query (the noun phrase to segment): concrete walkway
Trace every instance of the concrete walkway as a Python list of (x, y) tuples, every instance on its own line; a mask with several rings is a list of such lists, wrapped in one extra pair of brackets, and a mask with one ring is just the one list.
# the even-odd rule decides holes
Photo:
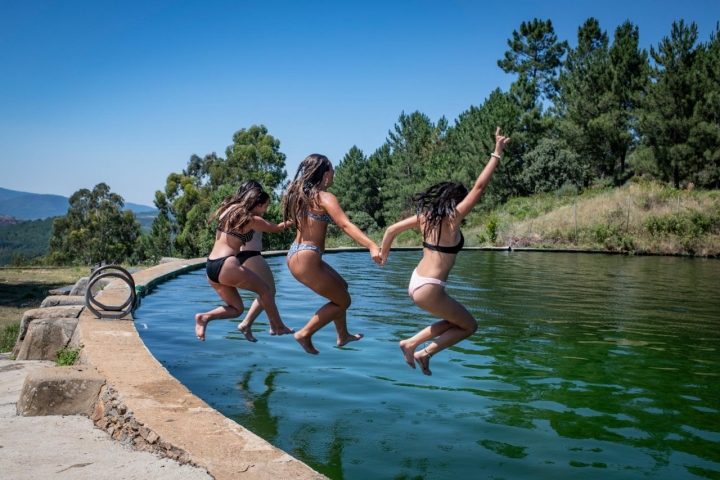
[(82, 416), (58, 416), (24, 417), (16, 415), (16, 407), (25, 377), (31, 371), (53, 365), (51, 361), (11, 361), (8, 354), (0, 354), (0, 478), (20, 480), (29, 479), (61, 479), (76, 480), (89, 479), (212, 479), (205, 469), (180, 464), (167, 458), (162, 458), (150, 453), (133, 450), (119, 442), (113, 441), (107, 433), (95, 427), (89, 418)]

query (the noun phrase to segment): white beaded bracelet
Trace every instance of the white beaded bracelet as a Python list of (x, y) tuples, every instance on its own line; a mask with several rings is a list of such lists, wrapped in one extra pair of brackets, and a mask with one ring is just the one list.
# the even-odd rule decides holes
[(497, 158), (499, 161), (501, 158), (501, 156), (494, 153), (489, 154), (493, 157)]

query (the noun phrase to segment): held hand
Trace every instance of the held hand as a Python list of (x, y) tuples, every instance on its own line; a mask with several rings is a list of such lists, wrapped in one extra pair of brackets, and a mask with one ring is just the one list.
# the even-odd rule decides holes
[(380, 249), (377, 245), (373, 243), (373, 245), (369, 248), (371, 257), (375, 263), (382, 267), (383, 264), (381, 258), (381, 253)]
[(389, 255), (389, 251), (383, 251), (381, 248), (380, 255), (381, 262), (380, 265), (381, 267), (385, 265), (387, 261), (387, 259)]
[(498, 126), (495, 135), (496, 142), (494, 154), (500, 155), (507, 144), (509, 143), (510, 139), (509, 137), (505, 137), (501, 135), (501, 128)]

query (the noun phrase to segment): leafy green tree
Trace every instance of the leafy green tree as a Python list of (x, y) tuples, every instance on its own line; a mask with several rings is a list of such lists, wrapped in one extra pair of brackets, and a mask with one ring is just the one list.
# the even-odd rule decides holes
[(180, 173), (172, 173), (168, 176), (164, 192), (157, 192), (155, 197), (167, 203), (168, 218), (172, 220), (172, 233), (175, 235), (172, 242), (172, 253), (188, 258), (208, 254), (214, 241), (214, 229), (206, 223), (208, 218), (225, 196), (233, 194), (242, 181), (253, 178), (260, 182), (271, 195), (274, 203), (278, 201), (275, 192), (286, 178), (285, 163), (285, 155), (279, 151), (280, 141), (268, 134), (267, 127), (254, 125), (248, 129), (241, 129), (233, 134), (233, 144), (226, 149), (227, 160), (222, 158), (213, 153), (201, 158), (197, 155), (192, 155), (185, 170)]
[(123, 209), (124, 203), (122, 197), (110, 191), (110, 187), (104, 183), (100, 183), (91, 190), (82, 189), (74, 193), (69, 200), (70, 205), (66, 215), (54, 220), (49, 252), (53, 262), (61, 264), (74, 263), (89, 265), (103, 261), (110, 263), (122, 263), (134, 254), (136, 242), (140, 235), (141, 228), (132, 211)]
[(253, 178), (262, 184), (267, 191), (278, 189), (286, 178), (285, 164), (286, 156), (279, 151), (280, 141), (268, 134), (267, 128), (263, 125), (254, 125), (248, 129), (241, 129), (233, 134), (233, 144), (226, 148), (226, 161), (214, 161), (210, 168), (210, 181), (215, 188), (223, 184), (237, 184), (249, 178)]
[(701, 166), (702, 154), (694, 149), (694, 145), (690, 142), (691, 134), (698, 120), (694, 118), (695, 108), (699, 98), (697, 79), (698, 60), (702, 51), (696, 43), (698, 38), (697, 26), (694, 22), (688, 25), (682, 20), (673, 23), (670, 37), (664, 37), (655, 50), (651, 45), (650, 54), (655, 63), (652, 73), (655, 81), (651, 84), (645, 97), (639, 125), (639, 129), (652, 150), (663, 178), (672, 182), (676, 188)]

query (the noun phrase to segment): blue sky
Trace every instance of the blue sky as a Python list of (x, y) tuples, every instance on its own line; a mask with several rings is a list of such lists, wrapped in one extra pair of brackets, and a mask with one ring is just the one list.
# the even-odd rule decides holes
[(103, 181), (128, 202), (152, 205), (155, 190), (163, 189), (169, 172), (181, 172), (192, 154), (223, 153), (237, 130), (264, 123), (287, 156), (287, 172), (292, 177), (299, 162), (310, 153), (324, 153), (336, 164), (354, 144), (369, 155), (385, 141), (401, 112), (421, 111), (435, 121), (444, 115), (452, 125), (460, 113), (482, 102), (495, 87), (506, 91), (514, 78), (496, 67), (507, 48), (507, 40), (523, 21), (551, 18), (559, 39), (575, 44), (577, 29), (588, 17), (595, 17), (610, 35), (626, 19), (639, 26), (642, 46), (648, 49), (669, 34), (673, 20), (696, 21), (701, 41), (707, 41), (720, 17), (720, 0), (529, 1), (499, 2), (475, 1), (253, 1), (79, 1), (0, 0), (0, 188), (68, 196)]

